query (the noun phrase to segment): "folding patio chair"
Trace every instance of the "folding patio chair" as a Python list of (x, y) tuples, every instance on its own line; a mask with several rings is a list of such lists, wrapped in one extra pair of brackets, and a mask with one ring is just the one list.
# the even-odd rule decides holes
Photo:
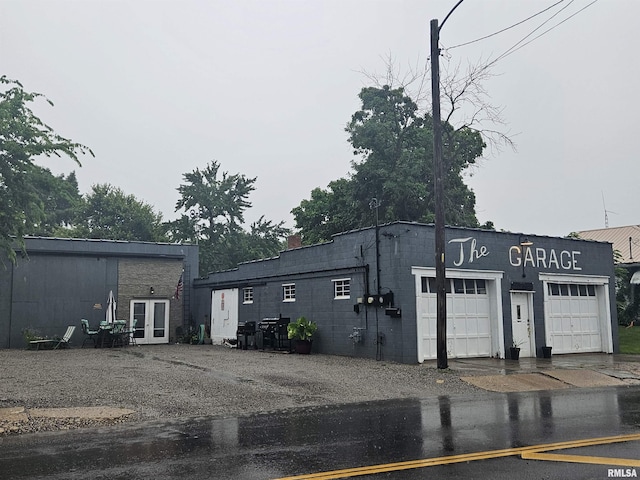
[(81, 348), (83, 348), (86, 341), (91, 340), (95, 348), (97, 345), (96, 339), (99, 335), (99, 330), (91, 330), (89, 324), (88, 320), (84, 319), (81, 319), (82, 330), (85, 335), (85, 339), (83, 341)]
[(61, 348), (65, 348), (69, 346), (70, 339), (74, 332), (76, 327), (74, 326), (68, 326), (67, 330), (62, 338), (58, 339), (50, 339), (38, 340), (30, 341), (30, 348), (36, 347), (34, 348), (38, 351), (42, 345), (43, 348), (51, 348), (56, 349)]
[(129, 345), (137, 345), (135, 335), (137, 322), (137, 318), (134, 318), (130, 329), (123, 331), (123, 334), (126, 335), (126, 344)]

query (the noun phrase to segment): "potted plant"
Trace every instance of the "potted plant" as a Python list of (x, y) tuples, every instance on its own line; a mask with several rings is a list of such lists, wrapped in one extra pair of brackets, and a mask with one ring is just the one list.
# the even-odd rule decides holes
[(521, 341), (518, 341), (514, 339), (510, 348), (510, 358), (513, 360), (519, 360), (520, 349), (520, 345), (521, 345), (525, 342)]
[(294, 348), (297, 353), (309, 354), (311, 350), (312, 338), (317, 330), (317, 325), (314, 321), (307, 320), (303, 315), (294, 322), (288, 324), (287, 327), (288, 338), (294, 341)]

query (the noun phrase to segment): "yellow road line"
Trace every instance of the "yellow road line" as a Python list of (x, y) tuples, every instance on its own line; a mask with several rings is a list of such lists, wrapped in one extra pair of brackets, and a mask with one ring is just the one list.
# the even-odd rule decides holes
[(577, 455), (553, 454), (533, 452), (526, 452), (521, 455), (523, 459), (576, 463), (592, 464), (631, 467), (640, 467), (640, 460), (625, 459), (619, 458), (601, 457)]
[(386, 472), (428, 467), (433, 466), (483, 460), (539, 452), (599, 445), (640, 440), (640, 434), (631, 434), (561, 442), (546, 444), (473, 453), (400, 462), (351, 468), (331, 471), (313, 473), (280, 478), (275, 480), (327, 480), (376, 474)]

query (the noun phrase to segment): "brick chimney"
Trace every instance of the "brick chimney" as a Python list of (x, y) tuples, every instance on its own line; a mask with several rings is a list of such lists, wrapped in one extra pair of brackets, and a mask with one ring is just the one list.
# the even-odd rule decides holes
[(288, 236), (287, 241), (287, 249), (293, 249), (302, 247), (301, 236), (297, 234), (296, 235), (292, 235)]

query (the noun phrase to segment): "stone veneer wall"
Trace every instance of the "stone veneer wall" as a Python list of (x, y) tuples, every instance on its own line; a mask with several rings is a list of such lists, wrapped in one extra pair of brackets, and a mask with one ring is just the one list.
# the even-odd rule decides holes
[[(129, 320), (130, 312), (130, 301), (134, 299), (170, 299), (169, 326), (169, 343), (174, 343), (176, 339), (176, 327), (183, 326), (183, 296), (179, 299), (175, 298), (176, 287), (183, 268), (182, 260), (172, 259), (137, 259), (133, 260), (121, 259), (118, 263), (118, 281), (117, 318)], [(152, 286), (155, 293), (149, 293)], [(183, 291), (189, 287), (185, 285)]]

